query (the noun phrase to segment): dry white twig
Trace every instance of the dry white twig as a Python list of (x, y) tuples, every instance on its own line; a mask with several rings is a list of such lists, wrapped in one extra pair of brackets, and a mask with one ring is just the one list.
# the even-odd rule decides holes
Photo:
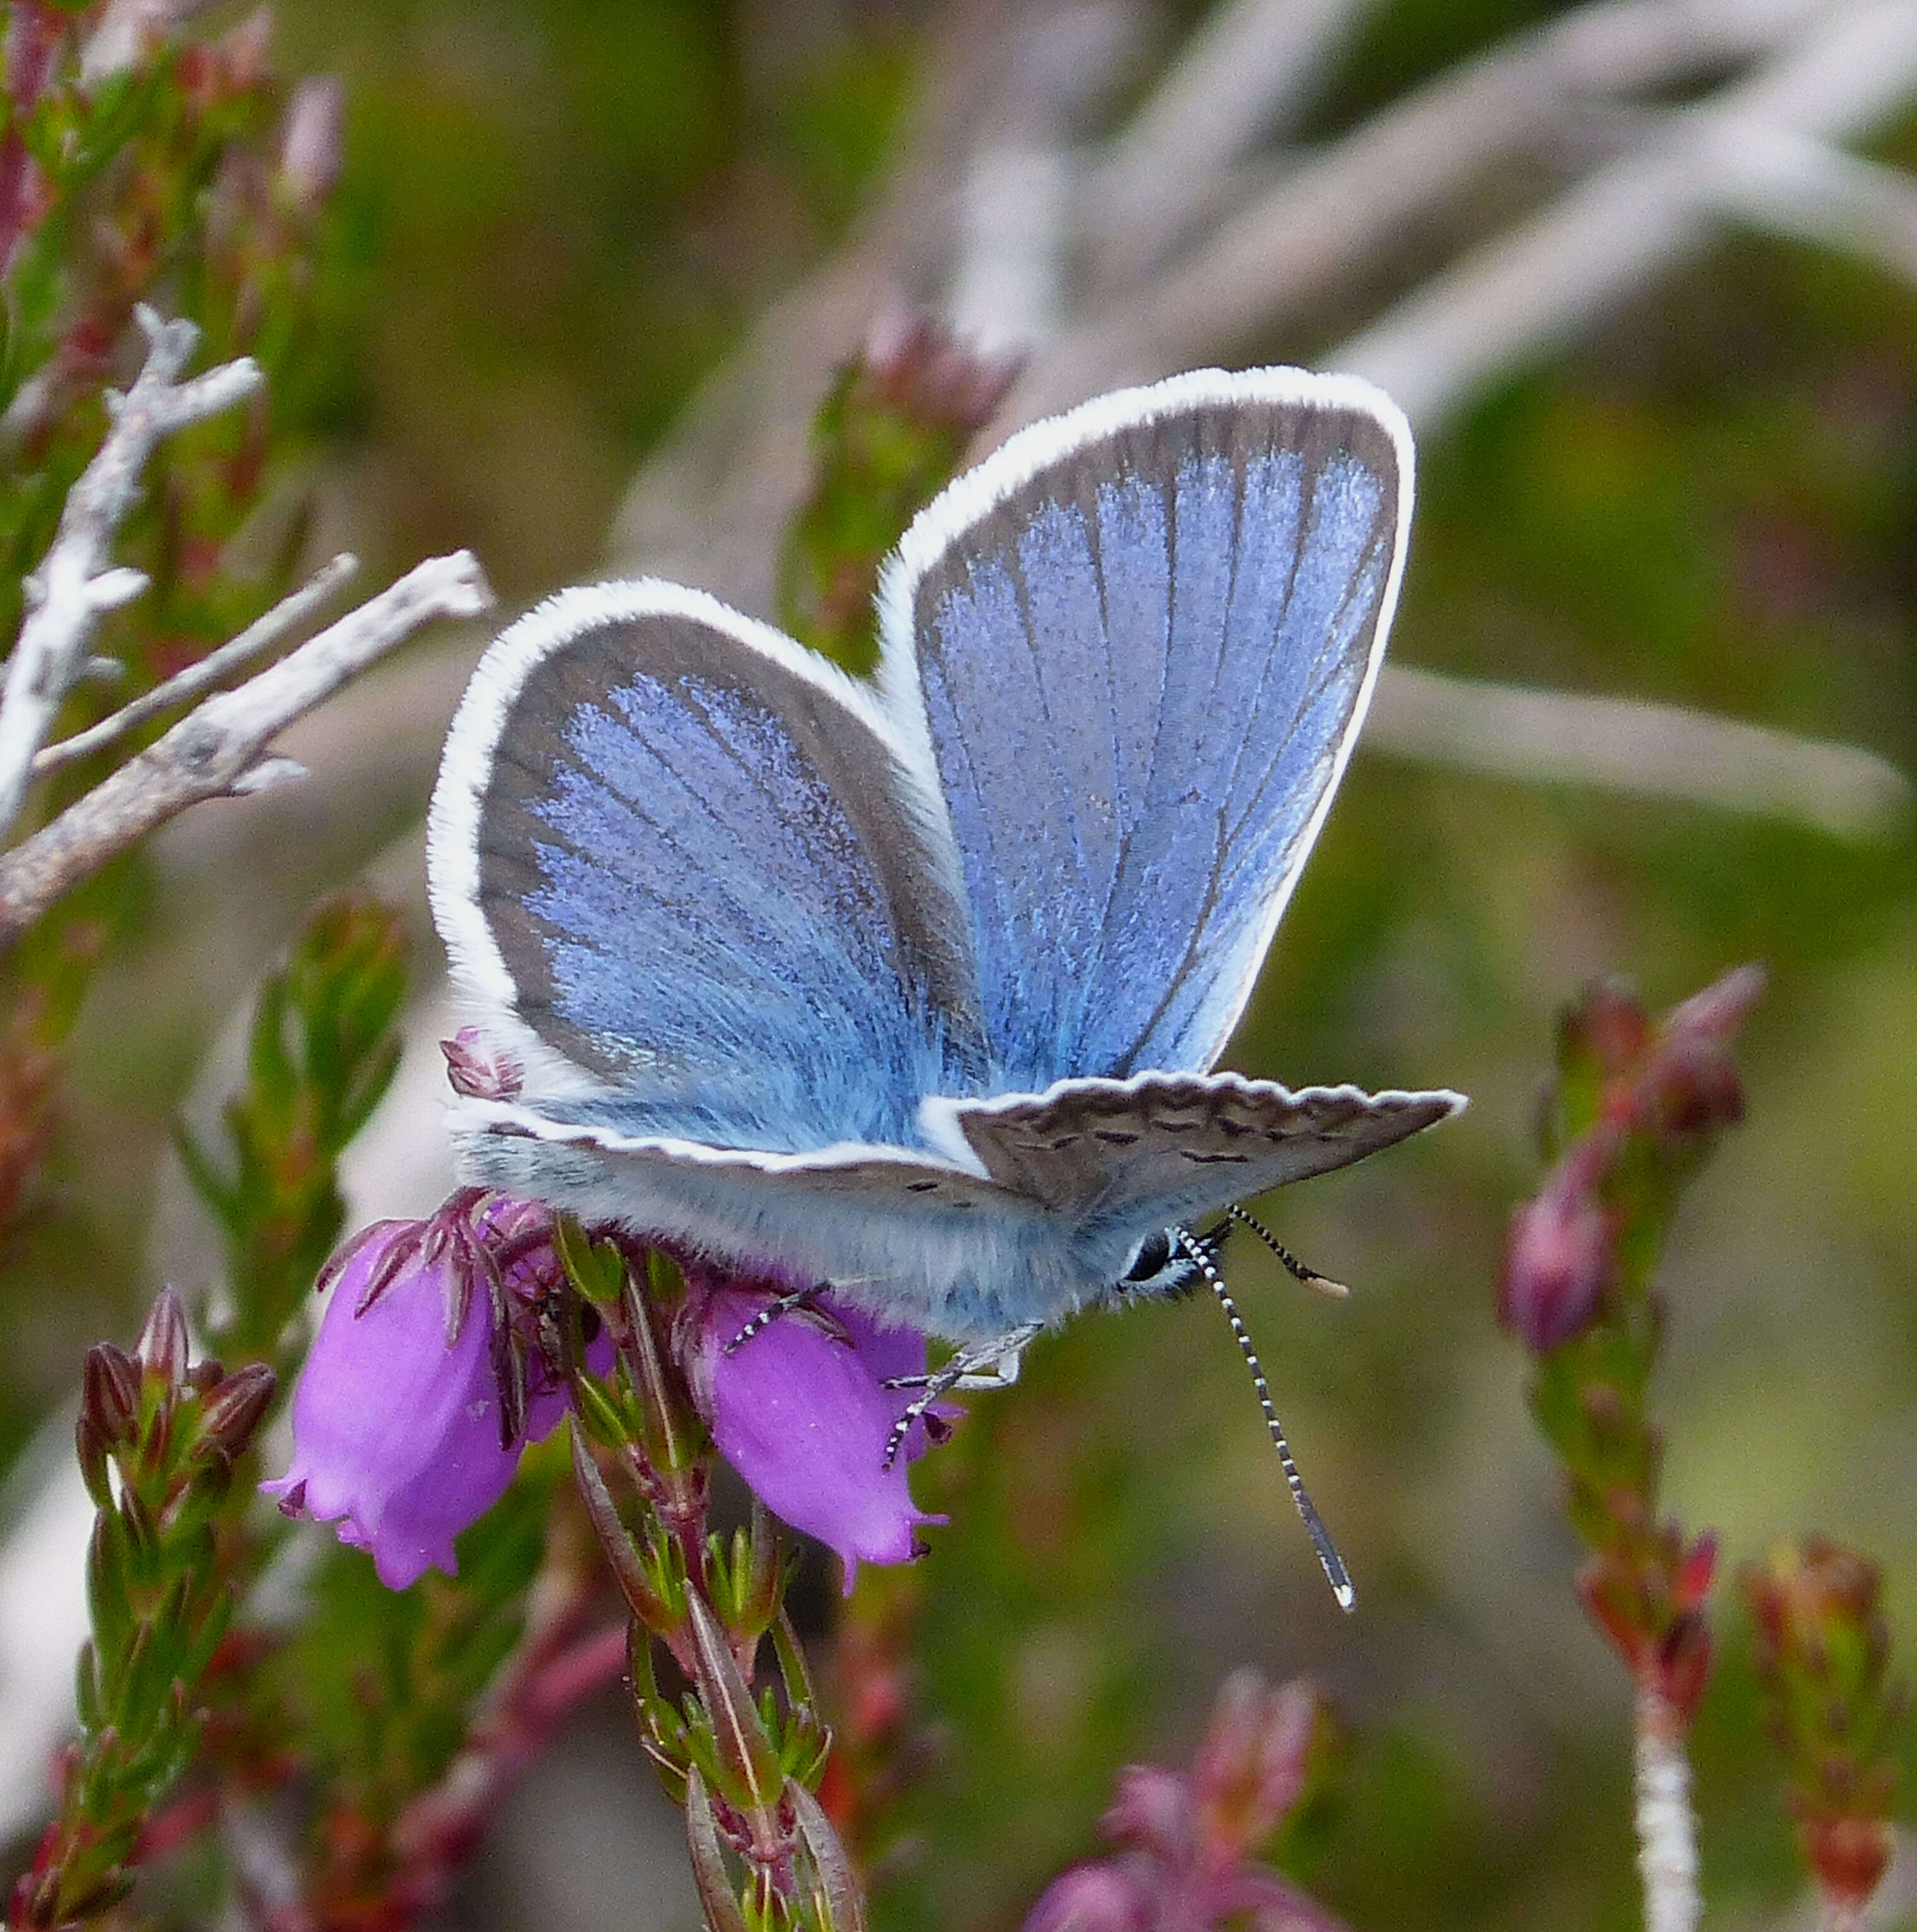
[(1299, 167), (1142, 288), (1114, 290), (1030, 370), (1012, 400), (1006, 428), (1122, 381), (1148, 380), (1229, 350), (1380, 260), (1418, 220), (1451, 202), (1501, 156), (1549, 142), (1575, 103), (1661, 88), (1788, 44), (1809, 20), (1828, 14), (1828, 0), (1598, 0), (1444, 73)]
[(216, 687), (235, 669), (273, 649), (332, 596), (358, 569), (357, 559), (344, 553), (333, 558), (307, 582), (260, 617), (235, 638), (90, 728), (44, 748), (36, 755), (32, 768), (35, 777), (103, 749), (143, 723)]
[(958, 268), (946, 307), (953, 328), (987, 353), (1023, 351), (1057, 334), (1063, 316), (1064, 273), (1072, 198), (1070, 158), (1064, 147), (1004, 144), (985, 148), (972, 158), (963, 189)]
[(0, 939), (30, 926), (64, 892), (188, 806), (211, 797), (247, 794), (299, 773), (292, 761), (266, 756), (272, 738), (426, 622), (438, 617), (476, 617), (490, 608), (493, 597), (475, 559), (462, 552), (428, 561), (235, 691), (215, 694), (32, 838), (0, 858)]
[(1635, 1748), (1636, 1827), (1639, 1843), (1639, 1869), (1644, 1889), (1646, 1932), (1694, 1932), (1701, 1913), (1695, 1820), (1690, 1803), (1690, 1768), (1676, 1717), (1662, 1696), (1642, 1690), (1637, 1697)]
[(240, 358), (183, 384), (176, 382), (198, 338), (196, 326), (184, 320), (164, 320), (143, 304), (135, 313), (150, 345), (146, 362), (128, 392), (106, 395), (113, 424), (99, 452), (68, 494), (52, 546), (40, 568), (25, 585), (28, 612), (10, 659), (0, 708), (0, 837), (11, 829), (24, 801), (34, 762), (62, 703), (86, 669), (89, 643), (102, 614), (141, 594), (148, 580), (140, 572), (109, 566), (111, 542), (131, 502), (138, 476), (159, 440), (174, 429), (223, 411), (257, 386), (262, 376), (251, 358)]
[(1332, 354), (1330, 363), (1378, 381), (1421, 428), (1440, 422), (1494, 380), (1508, 376), (1584, 331), (1712, 236), (1724, 173), (1722, 131), (1726, 119), (1826, 142), (1864, 134), (1906, 105), (1917, 90), (1917, 6), (1910, 0), (1874, 0), (1844, 8), (1749, 80), (1722, 92), (1652, 148), (1603, 167), (1532, 221), (1466, 257)]
[(1054, 337), (1064, 321), (1066, 272), (1077, 203), (1074, 142), (1081, 122), (1112, 83), (1134, 36), (1132, 10), (1115, 0), (1071, 0), (1071, 4), (1038, 10), (1016, 31), (1006, 51), (1009, 82), (994, 115), (967, 159), (959, 200), (957, 246), (947, 311), (952, 326), (988, 351), (1029, 349)]
[(1849, 154), (1821, 141), (1777, 128), (1726, 117), (1717, 131), (1718, 164), (1713, 197), (1720, 212), (1767, 231), (1865, 257), (1906, 281), (1917, 282), (1917, 179), (1904, 170)]
[(1838, 838), (1865, 842), (1894, 836), (1907, 820), (1912, 790), (1904, 776), (1886, 760), (1855, 746), (1814, 740), (1670, 705), (1467, 680), (1398, 664), (1380, 678), (1363, 741), (1367, 748), (1522, 782), (1594, 785), (1617, 791), (1673, 798), (1809, 824)]
[(1230, 0), (1206, 17), (1087, 183), (1087, 221), (1100, 240), (1102, 281), (1126, 286), (1158, 266), (1212, 211), (1219, 188), (1245, 155), (1284, 127), (1375, 0)]
[[(1646, 94), (1792, 48), (1767, 76), (1708, 97), (1698, 117), (1736, 112), (1741, 127), (1774, 104), (1780, 70), (1789, 94), (1828, 57), (1806, 55), (1876, 9), (1834, 11), (1831, 0), (1593, 0), (1534, 32), (1501, 43), (1384, 110), (1254, 200), (1141, 288), (1102, 290), (1096, 307), (1035, 355), (994, 434), (1120, 380), (1148, 380), (1220, 354), (1373, 268), (1415, 220), (1449, 203), (1501, 156), (1550, 142), (1569, 104)], [(754, 610), (766, 608), (778, 533), (810, 476), (804, 432), (830, 358), (860, 334), (884, 290), (886, 262), (910, 260), (900, 241), (938, 232), (928, 179), (961, 175), (965, 120), (989, 121), (973, 92), (946, 88), (946, 118), (869, 244), (838, 258), (765, 325), (633, 487), (611, 541), (616, 564), (687, 577)], [(1902, 812), (1909, 790), (1901, 777), (1870, 754), (1664, 707), (1474, 684), (1387, 664), (1366, 736), (1372, 747), (1532, 781), (1585, 782), (1788, 817), (1851, 837), (1876, 836)], [(1836, 70), (1836, 88), (1917, 93), (1910, 75), (1847, 76)], [(1620, 299), (1652, 280), (1663, 261), (1648, 255), (1616, 284)], [(1634, 244), (1630, 234), (1581, 237), (1576, 246), (1600, 258)], [(1459, 354), (1480, 380), (1475, 340), (1444, 340), (1431, 352)], [(1492, 331), (1508, 355), (1536, 351)], [(1449, 392), (1441, 368), (1419, 388)], [(975, 44), (972, 73), (992, 64)], [(1639, 164), (1638, 153), (1599, 170)]]

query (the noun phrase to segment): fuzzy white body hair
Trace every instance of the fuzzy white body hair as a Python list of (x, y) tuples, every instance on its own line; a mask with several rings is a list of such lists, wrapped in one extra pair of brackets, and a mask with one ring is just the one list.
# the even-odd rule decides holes
[[(625, 1223), (728, 1266), (746, 1259), (804, 1286), (822, 1281), (886, 1324), (908, 1325), (956, 1342), (986, 1339), (1028, 1322), (1057, 1323), (1110, 1288), (1112, 1273), (1087, 1265), (1062, 1218), (934, 1157), (883, 1147), (849, 1145), (804, 1156), (771, 1155), (659, 1138), (626, 1140), (568, 1126), (533, 1106), (464, 1100), (448, 1112), (464, 1173), (475, 1183), (559, 1204), (586, 1220)], [(911, 1177), (936, 1175), (952, 1201), (930, 1208), (906, 1189)], [(896, 1167), (896, 1186), (867, 1184), (866, 1173)]]

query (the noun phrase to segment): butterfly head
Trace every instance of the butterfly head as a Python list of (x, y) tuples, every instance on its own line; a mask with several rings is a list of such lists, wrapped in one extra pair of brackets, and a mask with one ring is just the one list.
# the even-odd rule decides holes
[(1216, 1262), (1231, 1226), (1228, 1222), (1202, 1235), (1181, 1226), (1154, 1230), (1138, 1242), (1112, 1287), (1114, 1295), (1175, 1298), (1187, 1294), (1204, 1284), (1201, 1264), (1190, 1250), (1200, 1250), (1208, 1262)]

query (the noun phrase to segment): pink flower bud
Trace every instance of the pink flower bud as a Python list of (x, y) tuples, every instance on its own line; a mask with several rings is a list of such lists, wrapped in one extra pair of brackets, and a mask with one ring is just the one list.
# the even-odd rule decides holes
[(1499, 1292), (1498, 1318), (1534, 1353), (1541, 1354), (1574, 1338), (1591, 1324), (1612, 1275), (1614, 1260), (1610, 1216), (1597, 1196), (1586, 1142), (1580, 1142), (1556, 1169), (1537, 1198), (1521, 1205), (1514, 1216)]
[(1297, 1803), (1306, 1784), (1318, 1700), (1312, 1685), (1302, 1679), (1272, 1688), (1254, 1670), (1235, 1672), (1221, 1689), (1210, 1726), (1194, 1760), (1192, 1778), (1200, 1807), (1202, 1834), (1210, 1855), (1220, 1860), (1256, 1851)]
[(1153, 1888), (1134, 1883), (1132, 1874), (1123, 1866), (1110, 1863), (1083, 1864), (1066, 1871), (1047, 1888), (1024, 1922), (1023, 1932), (1151, 1932), (1156, 1900)]
[(342, 83), (334, 76), (304, 76), (295, 85), (287, 111), (280, 166), (282, 184), (296, 206), (309, 213), (320, 209), (331, 197), (339, 179), (341, 166), (345, 97)]
[(448, 1083), (463, 1097), (485, 1100), (509, 1100), (519, 1094), (524, 1074), (518, 1062), (485, 1036), (479, 1028), (470, 1026), (460, 1029), (452, 1039), (440, 1042), (446, 1061)]
[(1156, 1857), (1183, 1865), (1195, 1863), (1199, 1852), (1199, 1824), (1192, 1780), (1184, 1774), (1152, 1765), (1133, 1765), (1120, 1771), (1114, 1800), (1100, 1820), (1101, 1832), (1114, 1844), (1146, 1850)]

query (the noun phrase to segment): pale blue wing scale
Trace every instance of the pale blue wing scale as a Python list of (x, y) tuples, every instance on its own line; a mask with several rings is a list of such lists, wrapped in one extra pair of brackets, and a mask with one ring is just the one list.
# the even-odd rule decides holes
[(434, 817), (434, 898), (463, 977), (498, 997), (538, 1045), (580, 1073), (562, 1108), (571, 1122), (772, 1151), (794, 1151), (854, 1140), (898, 1144), (914, 1138), (919, 1096), (976, 1083), (984, 1057), (965, 937), (937, 831), (912, 818), (896, 749), (862, 694), (785, 638), (676, 586), (641, 584), (572, 593), (536, 611), (496, 644), (454, 730)]
[(962, 863), (987, 1029), (1004, 1083), (1040, 1085), (1067, 1074), (1209, 1066), (1240, 1012), (1276, 922), (1328, 807), (1373, 682), (1400, 568), (1409, 492), (1409, 441), (1398, 412), (1366, 384), (1276, 370), (1198, 374), (1106, 399), (1016, 437), (934, 502), (913, 527), (884, 596), (888, 698), (938, 773)]

